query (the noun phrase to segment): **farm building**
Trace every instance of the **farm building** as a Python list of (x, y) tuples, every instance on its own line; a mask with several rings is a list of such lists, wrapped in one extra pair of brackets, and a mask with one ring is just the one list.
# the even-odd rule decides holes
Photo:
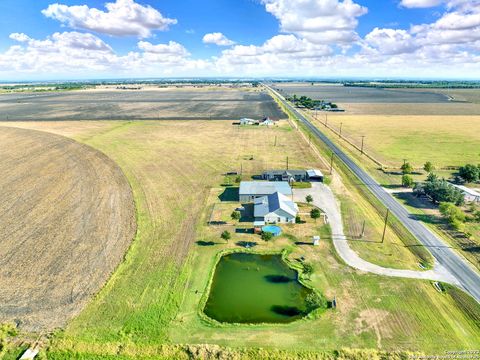
[(257, 198), (273, 194), (277, 192), (286, 196), (292, 196), (292, 190), (288, 182), (283, 182), (279, 181), (275, 182), (267, 181), (243, 181), (240, 183), (239, 196), (240, 202), (246, 203), (249, 202), (253, 202)]
[(298, 206), (286, 196), (276, 191), (275, 193), (265, 196), (260, 197), (255, 199), (254, 208), (254, 212), (255, 222), (274, 223), (295, 223), (295, 219), (298, 212)]
[(480, 193), (474, 190), (461, 185), (451, 184), (451, 185), (460, 190), (464, 194), (464, 198), (466, 202), (480, 202)]
[(267, 126), (274, 125), (274, 121), (271, 119), (267, 117), (265, 118), (263, 118), (259, 123), (260, 126)]
[(309, 181), (319, 181), (323, 182), (324, 176), (320, 170), (273, 170), (262, 173), (262, 177), (264, 180), (275, 181), (300, 182)]
[(253, 119), (247, 118), (242, 118), (240, 121), (240, 125), (257, 125), (258, 123), (258, 121)]

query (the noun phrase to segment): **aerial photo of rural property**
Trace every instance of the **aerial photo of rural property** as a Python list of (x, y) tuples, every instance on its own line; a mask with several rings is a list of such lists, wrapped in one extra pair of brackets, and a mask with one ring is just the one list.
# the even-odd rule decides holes
[(359, 360), (480, 359), (480, 0), (55, 0), (0, 0), (0, 360), (137, 360), (171, 359), (176, 360)]

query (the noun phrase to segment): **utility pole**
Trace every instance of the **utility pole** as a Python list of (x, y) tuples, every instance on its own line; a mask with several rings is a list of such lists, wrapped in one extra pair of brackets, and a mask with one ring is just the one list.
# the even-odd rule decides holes
[(365, 234), (365, 230), (366, 222), (364, 219), (362, 230), (360, 237), (362, 240)]
[(386, 231), (388, 220), (389, 215), (390, 211), (387, 207), (387, 212), (386, 214), (384, 228), (383, 232), (382, 239), (381, 243), (385, 242), (384, 241), (385, 236), (386, 232)]
[(361, 151), (361, 155), (365, 154), (364, 153), (364, 140), (365, 136), (363, 134), (362, 138)]
[(290, 169), (289, 168), (289, 159), (287, 155), (286, 160), (286, 170)]
[(325, 127), (328, 127), (328, 115), (326, 112), (325, 117)]
[(309, 133), (309, 145), (311, 145), (311, 133)]
[(275, 147), (277, 146), (277, 136), (275, 136), (274, 148)]
[(339, 135), (340, 139), (342, 136), (342, 130), (343, 122), (340, 123)]
[(241, 167), (240, 174), (242, 177), (243, 173), (243, 164), (241, 161)]
[(334, 155), (335, 155), (333, 151), (332, 152), (331, 156), (330, 169), (330, 175), (332, 175), (333, 171), (333, 167)]

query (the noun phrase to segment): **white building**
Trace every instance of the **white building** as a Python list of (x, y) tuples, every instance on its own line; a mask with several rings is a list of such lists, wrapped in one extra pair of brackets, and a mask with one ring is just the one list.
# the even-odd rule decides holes
[(255, 199), (254, 208), (254, 212), (255, 222), (274, 223), (295, 223), (295, 220), (298, 213), (298, 206), (286, 196), (280, 193), (276, 192), (275, 193)]
[(474, 190), (461, 185), (451, 184), (451, 185), (460, 190), (464, 194), (464, 198), (466, 202), (480, 202), (480, 193)]
[(240, 125), (254, 125), (258, 124), (258, 121), (253, 119), (247, 118), (242, 118), (240, 121)]

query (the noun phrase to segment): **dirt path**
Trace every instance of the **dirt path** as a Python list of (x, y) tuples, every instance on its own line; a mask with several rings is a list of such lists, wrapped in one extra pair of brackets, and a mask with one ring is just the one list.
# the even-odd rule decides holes
[(333, 243), (337, 252), (346, 264), (359, 270), (387, 276), (421, 279), (430, 280), (441, 281), (453, 284), (459, 284), (440, 264), (435, 263), (434, 269), (426, 271), (402, 270), (382, 267), (363, 260), (349, 245), (343, 230), (343, 226), (339, 204), (335, 198), (330, 188), (321, 183), (312, 183), (312, 188), (308, 189), (294, 189), (294, 200), (300, 202), (304, 202), (306, 195), (312, 195), (314, 205), (324, 210), (328, 217), (332, 230), (332, 237)]
[(13, 321), (25, 330), (42, 331), (60, 327), (81, 310), (88, 299), (99, 290), (122, 259), (135, 233), (135, 210), (131, 189), (122, 171), (107, 157), (94, 149), (58, 135), (32, 130), (4, 127), (0, 127), (0, 174), (0, 262), (0, 322)]

